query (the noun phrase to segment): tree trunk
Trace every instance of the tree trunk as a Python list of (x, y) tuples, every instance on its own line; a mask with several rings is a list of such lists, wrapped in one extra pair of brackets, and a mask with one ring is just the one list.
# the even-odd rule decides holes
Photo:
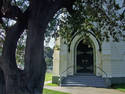
[(29, 22), (29, 30), (27, 34), (27, 38), (25, 58), (25, 67), (24, 67), (25, 69), (24, 70), (26, 74), (26, 81), (28, 89), (30, 92), (30, 94), (41, 94), (44, 83), (45, 74), (46, 68), (46, 64), (44, 60), (44, 49), (43, 51), (44, 45), (44, 33), (42, 32), (41, 31), (39, 27), (39, 25), (35, 25), (35, 24), (31, 19)]
[[(25, 60), (25, 64), (24, 71), (26, 74), (26, 81), (28, 89), (30, 92), (30, 94), (41, 94), (43, 89), (45, 76), (46, 68), (46, 64), (44, 58), (44, 33), (46, 32), (46, 28), (49, 22), (54, 15), (58, 9), (58, 7), (56, 7), (49, 3), (46, 3), (49, 1), (43, 1), (45, 2), (41, 3), (41, 0), (39, 0), (37, 3), (37, 6), (32, 5), (32, 10), (31, 15), (29, 19), (28, 25), (28, 29), (26, 47)], [(31, 2), (31, 4), (35, 4), (36, 2)], [(36, 0), (32, 0), (34, 1)]]
[(5, 83), (4, 74), (2, 70), (0, 68), (0, 94), (5, 94)]
[(23, 24), (19, 22), (16, 22), (18, 23), (14, 25), (7, 33), (7, 34), (4, 45), (2, 56), (3, 62), (0, 62), (3, 64), (0, 64), (0, 66), (4, 74), (5, 83), (6, 87), (6, 93), (3, 94), (20, 94), (19, 91), (20, 91), (21, 75), (20, 71), (17, 67), (16, 62), (15, 54), (17, 42), (20, 37), (20, 36), (24, 30), (24, 28), (25, 28)]
[[(30, 17), (27, 19), (28, 23), (28, 28), (26, 45), (25, 54), (25, 61), (24, 70), (22, 71), (17, 68), (15, 54), (17, 43), (17, 42), (20, 37), (20, 36), (26, 27), (27, 23), (26, 25), (21, 19), (21, 21), (17, 21), (16, 25), (13, 26), (7, 34), (5, 41), (2, 55), (3, 61), (0, 65), (0, 87), (4, 87), (2, 88), (0, 88), (0, 94), (41, 94), (43, 89), (45, 76), (46, 68), (46, 64), (44, 58), (44, 34), (46, 31), (47, 26), (49, 22), (57, 11), (61, 8), (63, 4), (62, 5), (63, 0), (30, 0), (30, 11), (28, 15)], [(64, 0), (64, 1), (68, 1), (66, 0)], [(73, 1), (75, 0), (71, 0)]]
[[(32, 15), (28, 23), (28, 29), (26, 46), (25, 55), (25, 62), (24, 71), (21, 71), (17, 68), (15, 54), (17, 42), (20, 37), (20, 36), (24, 30), (25, 26), (21, 21), (17, 22), (17, 24), (12, 27), (7, 33), (7, 35), (5, 41), (3, 50), (3, 54), (2, 54), (4, 62), (0, 65), (1, 68), (2, 66), (2, 70), (4, 73), (5, 82), (6, 88), (6, 93), (4, 94), (41, 94), (43, 89), (45, 76), (46, 68), (46, 64), (44, 58), (44, 34), (49, 21), (53, 16), (54, 15), (54, 11), (50, 11), (52, 10), (47, 7), (37, 16), (34, 16)], [(45, 18), (44, 18), (48, 13), (49, 11), (49, 16)], [(43, 16), (40, 16), (41, 15)]]

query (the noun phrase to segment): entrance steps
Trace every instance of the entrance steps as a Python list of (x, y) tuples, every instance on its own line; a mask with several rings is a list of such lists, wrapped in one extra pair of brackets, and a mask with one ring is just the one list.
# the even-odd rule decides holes
[(61, 86), (73, 86), (88, 87), (94, 87), (103, 88), (107, 88), (108, 86), (107, 87), (106, 82), (104, 78), (93, 75), (75, 75), (73, 76), (69, 76), (63, 79), (61, 83)]

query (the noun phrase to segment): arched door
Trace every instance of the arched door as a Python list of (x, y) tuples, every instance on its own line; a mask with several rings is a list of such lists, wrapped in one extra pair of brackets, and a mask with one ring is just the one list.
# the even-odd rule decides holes
[(93, 73), (94, 71), (94, 66), (93, 62), (94, 64), (93, 55), (93, 48), (90, 42), (85, 42), (84, 44), (83, 40), (81, 41), (80, 42), (77, 47), (77, 52), (76, 59), (77, 57), (76, 64), (76, 72), (79, 73)]

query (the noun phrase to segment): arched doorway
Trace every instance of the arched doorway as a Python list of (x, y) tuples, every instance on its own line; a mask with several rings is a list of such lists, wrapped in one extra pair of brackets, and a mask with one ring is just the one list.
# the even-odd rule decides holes
[(93, 50), (92, 43), (89, 41), (87, 41), (81, 40), (78, 45), (76, 51), (76, 73), (89, 73), (93, 74), (94, 72), (94, 65), (93, 54)]
[(101, 47), (99, 43), (99, 41), (97, 41), (97, 39), (93, 36), (94, 35), (89, 33), (88, 36), (87, 40), (84, 36), (84, 34), (79, 34), (74, 37), (71, 43), (70, 50), (68, 58), (69, 58), (68, 61), (68, 66), (73, 66), (69, 69), (69, 73), (66, 74), (70, 75), (74, 75), (78, 73), (77, 70), (77, 51), (78, 53), (77, 49), (80, 44), (80, 42), (84, 41), (85, 40), (90, 42), (86, 44), (85, 42), (83, 45), (89, 45), (87, 46), (91, 45), (92, 50), (93, 60), (92, 59), (93, 63), (92, 61), (93, 65), (92, 69), (93, 67), (93, 72), (90, 73), (93, 74), (97, 76), (99, 76), (103, 73), (97, 68), (98, 65), (101, 69), (102, 67), (102, 60), (101, 62), (102, 58), (101, 60), (100, 46)]

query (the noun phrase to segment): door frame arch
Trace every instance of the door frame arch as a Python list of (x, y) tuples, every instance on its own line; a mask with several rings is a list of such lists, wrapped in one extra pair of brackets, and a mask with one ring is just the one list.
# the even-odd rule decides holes
[[(97, 68), (97, 66), (103, 67), (102, 66), (101, 59), (101, 54), (99, 50), (100, 50), (99, 46), (100, 47), (98, 42), (94, 36), (90, 33), (89, 32), (88, 36), (91, 42), (92, 42), (93, 50), (93, 55), (94, 57), (93, 58), (94, 62), (93, 60), (94, 66), (94, 74), (98, 76), (99, 74), (100, 76), (100, 72)], [(76, 67), (75, 69), (77, 60), (76, 59), (77, 47), (80, 41), (84, 39), (84, 33), (81, 34), (79, 34), (75, 36), (71, 43), (70, 48), (70, 53), (69, 57), (70, 61), (69, 62), (72, 66), (73, 64), (72, 70), (72, 74), (75, 74), (76, 72)]]

